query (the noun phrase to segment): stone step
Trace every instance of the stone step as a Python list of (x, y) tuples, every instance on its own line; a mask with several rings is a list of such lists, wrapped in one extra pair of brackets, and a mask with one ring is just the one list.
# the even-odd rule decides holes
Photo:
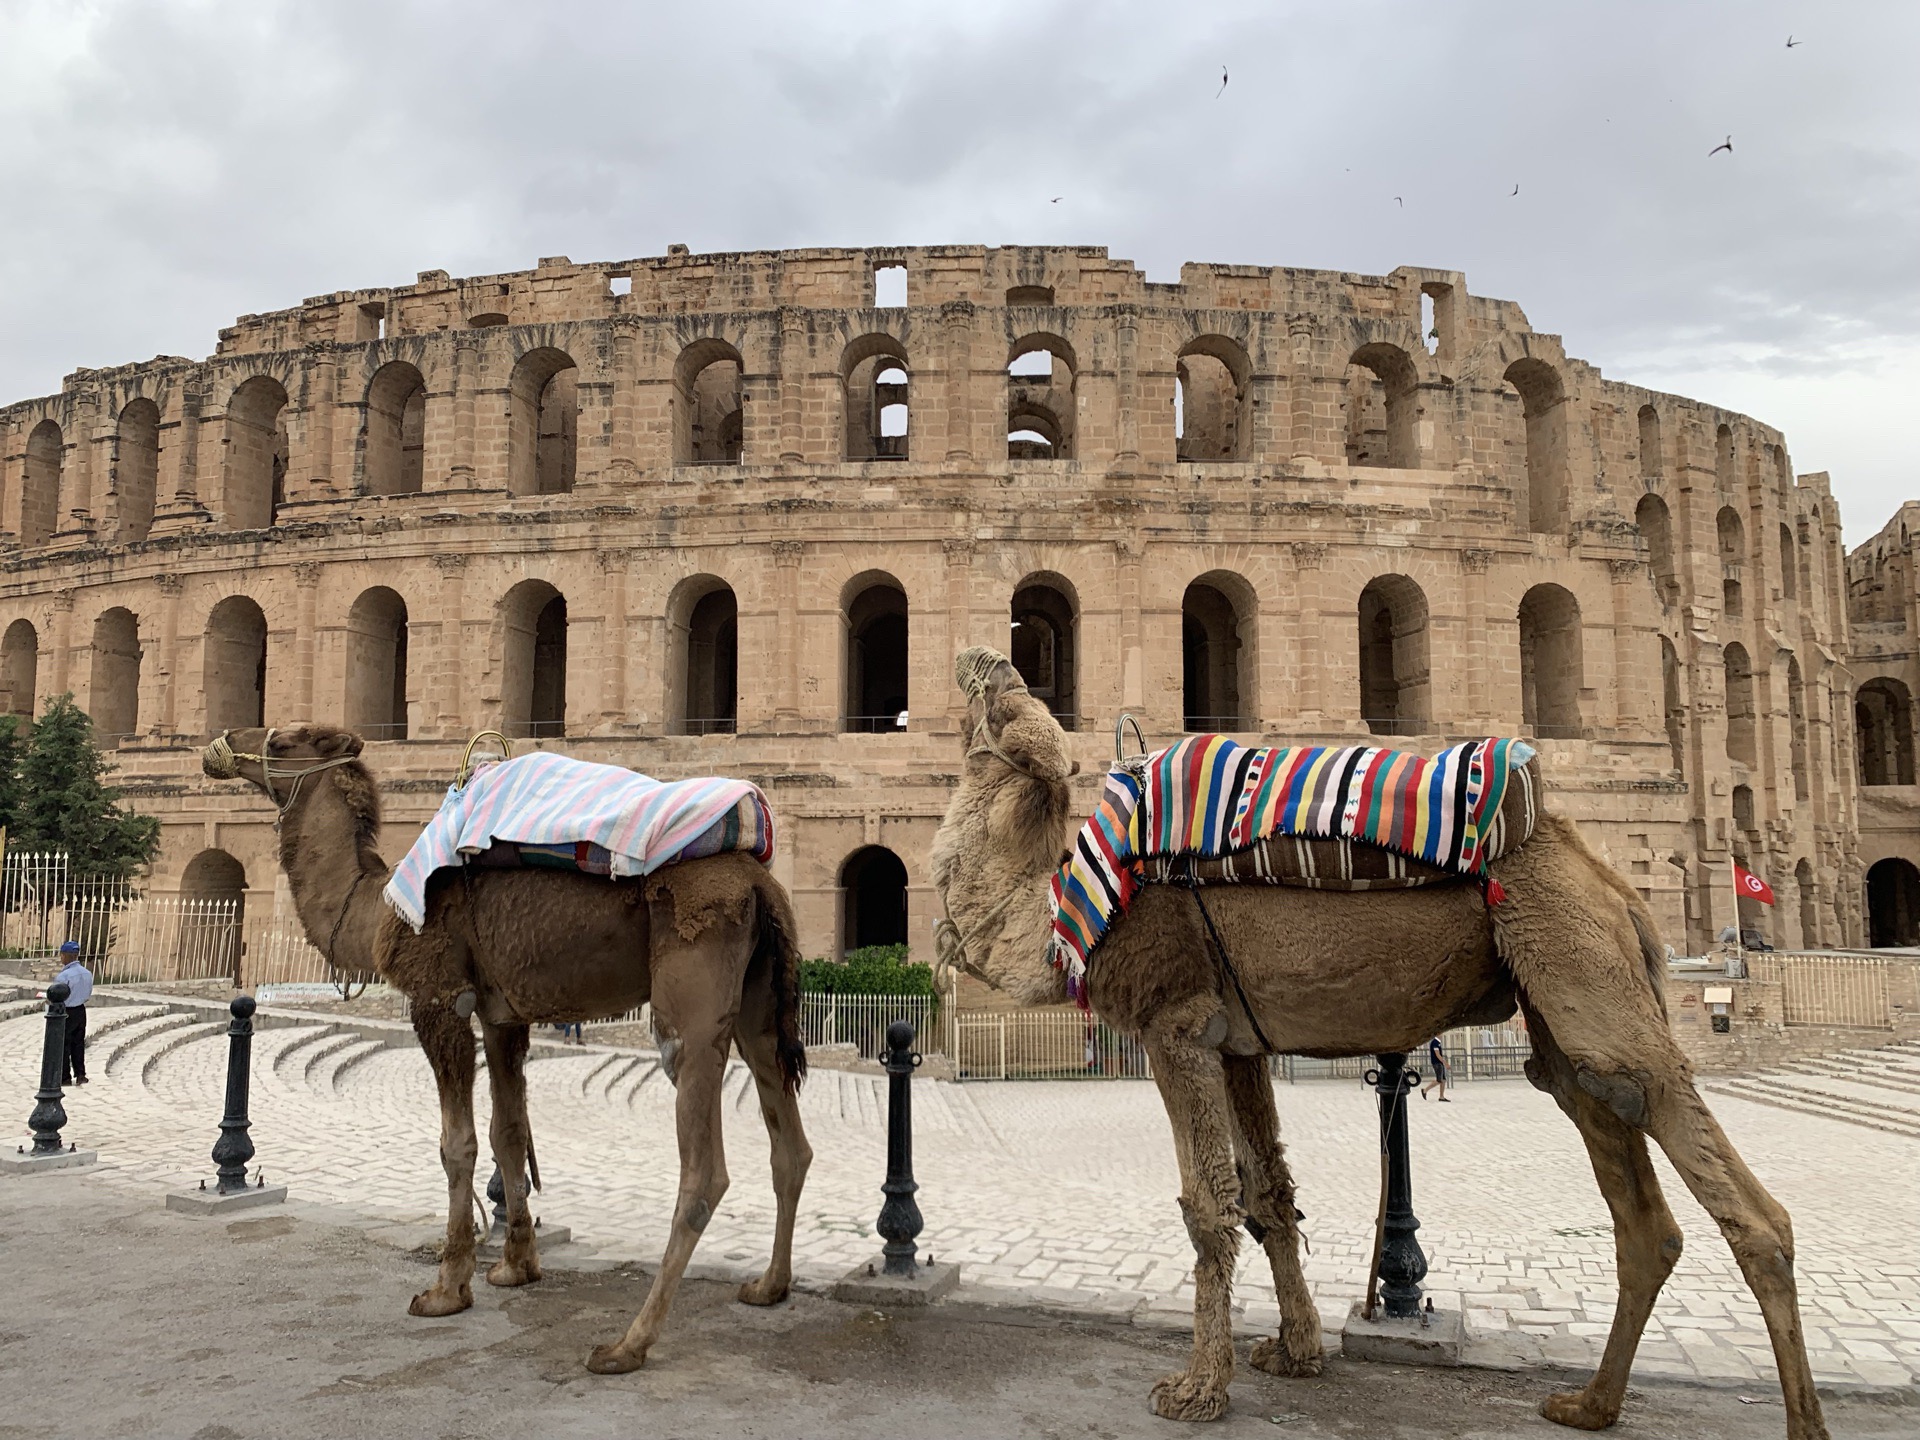
[[(147, 1046), (140, 1070), (140, 1084), (150, 1087), (155, 1068), (163, 1058), (188, 1045), (226, 1035), (229, 1026), (224, 1022), (198, 1022), (166, 1031)], [(224, 1074), (226, 1057), (223, 1049), (217, 1059), (220, 1074)]]
[(99, 1038), (122, 1030), (129, 1025), (154, 1018), (167, 1013), (164, 1007), (148, 1005), (130, 1005), (103, 1008), (98, 1014), (90, 1013), (87, 1038), (90, 1049)]
[(323, 1094), (327, 1093), (326, 1088), (316, 1077), (316, 1073), (329, 1058), (365, 1042), (353, 1031), (338, 1030), (315, 1044), (302, 1049), (297, 1064), (301, 1079), (311, 1091)]
[(1882, 1084), (1849, 1073), (1791, 1072), (1782, 1071), (1752, 1078), (1757, 1081), (1781, 1084), (1795, 1089), (1835, 1096), (1851, 1102), (1913, 1114), (1920, 1118), (1920, 1095), (1911, 1096), (1898, 1087)]
[(1920, 1066), (1911, 1070), (1894, 1066), (1849, 1065), (1833, 1060), (1807, 1060), (1786, 1068), (1785, 1073), (1822, 1077), (1868, 1087), (1920, 1095)]
[(615, 1090), (649, 1061), (645, 1057), (633, 1056), (618, 1056), (615, 1063), (599, 1073), (594, 1080), (591, 1093), (596, 1093), (601, 1100), (611, 1104)]
[(1920, 1116), (1904, 1122), (1894, 1118), (1867, 1113), (1851, 1112), (1831, 1099), (1806, 1096), (1753, 1081), (1710, 1082), (1705, 1087), (1708, 1091), (1786, 1110), (1837, 1120), (1882, 1132), (1920, 1139)]
[(623, 1097), (628, 1109), (636, 1109), (641, 1092), (650, 1086), (662, 1089), (670, 1088), (670, 1083), (657, 1057), (648, 1057), (623, 1081)]
[(310, 1082), (324, 1094), (339, 1094), (342, 1090), (342, 1082), (348, 1073), (373, 1056), (389, 1048), (382, 1040), (356, 1039), (355, 1043), (328, 1054), (310, 1072)]
[(124, 1066), (149, 1041), (155, 1037), (196, 1024), (196, 1016), (164, 1012), (132, 1023), (113, 1031), (102, 1051), (91, 1058), (100, 1075), (111, 1075)]
[(343, 1033), (340, 1027), (329, 1024), (317, 1024), (299, 1028), (298, 1038), (282, 1046), (274, 1056), (270, 1069), (273, 1075), (284, 1080), (290, 1071), (297, 1070), (306, 1063), (307, 1052), (320, 1043)]
[(28, 1015), (38, 1014), (44, 1016), (45, 1002), (36, 998), (0, 1002), (0, 1023)]

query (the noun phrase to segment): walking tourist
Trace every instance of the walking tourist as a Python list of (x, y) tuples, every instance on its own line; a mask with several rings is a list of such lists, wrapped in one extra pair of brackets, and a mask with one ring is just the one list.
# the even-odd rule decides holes
[(1426, 1100), (1429, 1090), (1438, 1087), (1440, 1103), (1450, 1103), (1446, 1091), (1451, 1077), (1440, 1038), (1436, 1036), (1430, 1039), (1428, 1049), (1429, 1061), (1432, 1071), (1432, 1077), (1421, 1089), (1421, 1098)]
[(87, 1005), (94, 983), (92, 974), (82, 961), (78, 944), (70, 940), (62, 943), (59, 953), (64, 963), (54, 981), (69, 986), (66, 1008), (63, 1085), (85, 1085), (89, 1083), (86, 1073), (84, 1053), (86, 1029)]

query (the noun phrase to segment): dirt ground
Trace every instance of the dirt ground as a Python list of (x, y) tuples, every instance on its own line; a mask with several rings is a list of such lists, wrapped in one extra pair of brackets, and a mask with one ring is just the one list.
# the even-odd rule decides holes
[[(792, 1437), (1174, 1437), (1179, 1435), (1333, 1437), (1506, 1437), (1568, 1435), (1532, 1413), (1554, 1377), (1332, 1363), (1319, 1381), (1278, 1381), (1242, 1367), (1226, 1420), (1198, 1433), (1152, 1417), (1145, 1400), (1153, 1379), (1178, 1365), (1184, 1346), (1178, 1334), (955, 1309), (886, 1314), (805, 1295), (770, 1311), (739, 1306), (719, 1283), (689, 1283), (677, 1302), (671, 1328), (642, 1371), (622, 1377), (589, 1376), (582, 1363), (590, 1344), (616, 1336), (640, 1304), (648, 1279), (635, 1271), (569, 1272), (550, 1263), (546, 1280), (518, 1292), (478, 1285), (475, 1309), (447, 1320), (409, 1320), (404, 1304), (429, 1278), (428, 1262), (321, 1209), (294, 1205), (220, 1221), (165, 1213), (160, 1197), (86, 1171), (0, 1180), (0, 1372), (11, 1377), (0, 1437), (156, 1436), (195, 1440), (338, 1440), (341, 1436)], [(1773, 1391), (1638, 1385), (1616, 1435), (1696, 1440), (1778, 1440), (1784, 1422)], [(1920, 1432), (1920, 1395), (1834, 1398), (1827, 1411), (1835, 1437), (1910, 1437)]]

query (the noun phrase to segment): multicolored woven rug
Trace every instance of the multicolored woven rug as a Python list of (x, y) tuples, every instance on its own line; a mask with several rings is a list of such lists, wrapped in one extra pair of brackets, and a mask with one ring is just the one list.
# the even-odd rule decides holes
[(1140, 886), (1190, 872), (1202, 883), (1248, 881), (1341, 889), (1394, 888), (1484, 874), (1486, 863), (1525, 842), (1537, 820), (1539, 785), (1534, 749), (1522, 741), (1490, 738), (1449, 748), (1432, 757), (1366, 746), (1250, 748), (1218, 735), (1195, 736), (1108, 775), (1103, 796), (1051, 884), (1055, 914), (1050, 959), (1068, 974), (1070, 992), (1083, 1001), (1087, 962), (1117, 916), (1124, 914)]

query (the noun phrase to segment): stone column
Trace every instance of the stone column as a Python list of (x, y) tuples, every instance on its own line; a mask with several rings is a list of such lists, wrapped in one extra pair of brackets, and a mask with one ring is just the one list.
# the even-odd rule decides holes
[(1295, 622), (1297, 629), (1294, 649), (1299, 658), (1298, 707), (1302, 721), (1309, 728), (1318, 728), (1327, 722), (1323, 669), (1321, 597), (1321, 570), (1326, 546), (1317, 542), (1294, 542), (1290, 547), (1297, 583)]
[[(71, 690), (72, 613), (75, 601), (75, 592), (70, 588), (56, 590), (51, 598), (53, 642), (51, 685), (43, 687), (43, 694), (61, 695)], [(36, 715), (40, 697), (34, 697)]]
[(804, 462), (803, 398), (810, 368), (804, 315), (798, 308), (786, 307), (780, 312), (779, 371), (780, 437), (780, 461), (786, 465)]
[(477, 480), (475, 455), (477, 391), (481, 369), (482, 331), (456, 331), (453, 337), (454, 373), (451, 403), (452, 430), (447, 471), (443, 477), (423, 477), (424, 488), (453, 490), (473, 489)]
[(196, 377), (183, 380), (173, 405), (169, 407), (170, 419), (163, 414), (156, 482), (156, 513), (149, 535), (153, 537), (187, 532), (211, 524), (214, 516), (199, 495), (201, 411), (209, 391), (205, 379)]
[(459, 553), (438, 553), (432, 559), (440, 578), (437, 633), (434, 650), (436, 716), (433, 733), (442, 738), (457, 737), (468, 728), (464, 679), (464, 574), (469, 556)]
[(176, 707), (179, 692), (178, 675), (181, 662), (180, 627), (181, 598), (184, 587), (184, 578), (177, 574), (163, 573), (154, 577), (160, 599), (160, 640), (155, 666), (153, 721), (148, 730), (161, 737), (182, 735)]
[(804, 543), (796, 540), (774, 540), (770, 547), (774, 558), (777, 618), (775, 671), (776, 683), (774, 729), (789, 734), (804, 729), (800, 706), (800, 679), (799, 654), (801, 647), (800, 620), (799, 571), (805, 548)]
[(628, 317), (614, 320), (612, 355), (612, 385), (610, 411), (609, 479), (621, 486), (632, 483), (637, 468), (636, 419), (637, 357), (636, 323)]
[(293, 696), (293, 707), (300, 719), (318, 719), (314, 708), (316, 688), (315, 680), (317, 633), (317, 591), (322, 568), (317, 562), (303, 562), (292, 566), (296, 585), (296, 617)]
[(1117, 331), (1116, 381), (1118, 412), (1115, 462), (1122, 467), (1130, 467), (1140, 461), (1138, 353), (1138, 311), (1136, 307), (1124, 306), (1116, 309)]
[(1613, 675), (1612, 679), (1613, 723), (1616, 731), (1623, 734), (1645, 726), (1637, 723), (1643, 711), (1643, 696), (1636, 681), (1637, 668), (1634, 664), (1634, 643), (1637, 633), (1633, 618), (1633, 585), (1643, 572), (1640, 561), (1632, 559), (1617, 559), (1608, 561), (1611, 583), (1613, 618)]
[[(977, 544), (972, 538), (954, 537), (942, 541), (947, 594), (947, 654), (940, 658), (946, 682), (948, 728), (957, 733), (964, 725), (967, 705), (965, 699), (951, 682), (951, 669), (954, 657), (972, 642), (972, 564)], [(971, 516), (962, 517), (971, 524)]]
[(1464, 580), (1463, 589), (1465, 607), (1463, 645), (1466, 674), (1467, 715), (1461, 718), (1474, 728), (1484, 728), (1490, 714), (1489, 681), (1490, 659), (1487, 632), (1487, 574), (1494, 552), (1482, 549), (1468, 549), (1461, 552), (1460, 557)]
[(602, 623), (601, 688), (600, 718), (595, 732), (605, 734), (620, 733), (627, 720), (628, 657), (627, 652), (628, 575), (631, 552), (624, 549), (607, 549), (596, 552), (596, 563), (605, 577), (605, 611)]
[(1113, 546), (1119, 616), (1120, 683), (1119, 688), (1119, 709), (1142, 717), (1147, 724), (1153, 719), (1147, 700), (1145, 638), (1143, 632), (1141, 573), (1142, 544), (1136, 535), (1114, 539)]
[(940, 311), (945, 337), (947, 376), (947, 436), (946, 459), (965, 462), (973, 459), (971, 388), (971, 329), (976, 309), (970, 301), (958, 300), (944, 303)]
[(1309, 314), (1290, 314), (1287, 318), (1289, 346), (1292, 364), (1288, 379), (1290, 426), (1290, 453), (1295, 457), (1319, 457), (1314, 401), (1315, 392), (1314, 359), (1315, 318)]
[(89, 543), (94, 537), (93, 462), (96, 445), (98, 398), (90, 394), (78, 394), (73, 397), (70, 419), (63, 432), (66, 438), (57, 496), (53, 538), (50, 543), (55, 548), (77, 547)]
[[(296, 491), (289, 485), (288, 500), (319, 500), (354, 491), (352, 453), (349, 447), (344, 466), (334, 452), (336, 437), (342, 433), (350, 446), (355, 434), (353, 425), (335, 426), (338, 382), (335, 348), (331, 341), (307, 345), (303, 404), (305, 428), (305, 481)], [(289, 474), (297, 472), (290, 456)]]

